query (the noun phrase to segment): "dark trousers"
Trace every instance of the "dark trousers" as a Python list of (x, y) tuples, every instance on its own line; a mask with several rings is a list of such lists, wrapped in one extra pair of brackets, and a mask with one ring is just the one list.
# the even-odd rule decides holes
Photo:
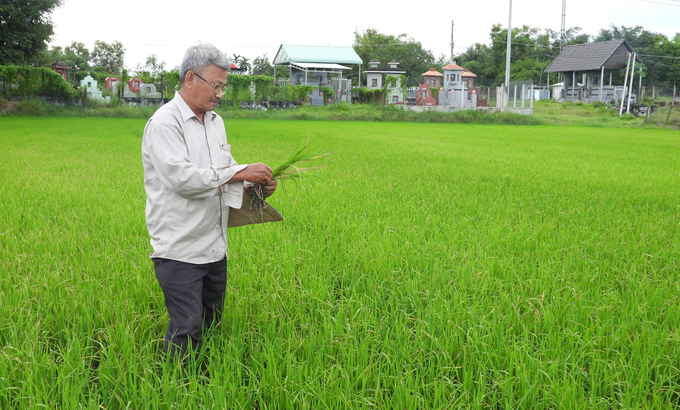
[(153, 258), (155, 273), (164, 295), (165, 305), (170, 318), (165, 337), (165, 351), (169, 359), (180, 357), (186, 361), (190, 352), (194, 353), (194, 359), (197, 359), (202, 345), (202, 332), (210, 328), (213, 323), (217, 323), (221, 319), (227, 280), (227, 269), (226, 258), (217, 262), (205, 264), (194, 264), (159, 258)]

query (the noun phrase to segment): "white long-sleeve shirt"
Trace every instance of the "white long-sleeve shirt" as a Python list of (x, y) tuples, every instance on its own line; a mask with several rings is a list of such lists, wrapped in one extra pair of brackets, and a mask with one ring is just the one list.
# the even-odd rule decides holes
[(203, 124), (178, 93), (173, 100), (159, 109), (148, 122), (145, 128), (142, 143), (142, 156), (144, 171), (144, 185), (147, 196), (146, 207), (146, 222), (154, 252), (150, 256), (170, 259), (197, 264), (219, 261), (227, 255), (227, 222), (229, 214), (229, 207), (240, 208), (243, 194), (243, 182), (224, 184), (247, 165), (237, 165), (231, 154), (222, 118), (212, 111), (205, 112)]

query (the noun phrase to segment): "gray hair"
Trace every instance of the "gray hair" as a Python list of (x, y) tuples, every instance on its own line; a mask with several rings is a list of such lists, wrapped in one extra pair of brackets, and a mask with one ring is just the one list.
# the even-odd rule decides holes
[(180, 81), (183, 85), (186, 75), (189, 71), (193, 71), (200, 75), (204, 69), (211, 65), (215, 65), (229, 72), (231, 62), (227, 56), (216, 47), (208, 43), (201, 43), (188, 48), (184, 56), (180, 69)]

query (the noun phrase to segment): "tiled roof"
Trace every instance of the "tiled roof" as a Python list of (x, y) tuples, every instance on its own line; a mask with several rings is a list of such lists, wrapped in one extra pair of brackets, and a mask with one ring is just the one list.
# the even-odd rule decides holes
[(435, 68), (430, 68), (430, 70), (422, 74), (424, 76), (439, 76), (443, 77), (443, 74), (438, 72), (437, 72)]
[(614, 70), (625, 68), (627, 64), (627, 52), (633, 52), (632, 47), (628, 44), (626, 40), (612, 40), (614, 41), (600, 42), (568, 46), (558, 55), (544, 71), (545, 73), (580, 71), (592, 71), (601, 70), (603, 66), (605, 69)]
[(443, 68), (443, 69), (456, 70), (463, 70), (463, 68), (455, 64), (451, 63), (444, 67)]

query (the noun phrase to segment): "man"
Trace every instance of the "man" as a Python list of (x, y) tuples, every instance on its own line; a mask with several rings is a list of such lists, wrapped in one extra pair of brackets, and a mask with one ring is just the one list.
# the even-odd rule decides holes
[(173, 100), (158, 110), (147, 123), (143, 134), (142, 149), (146, 203), (146, 220), (153, 250), (152, 257), (156, 276), (162, 289), (170, 320), (165, 337), (165, 350), (170, 359), (179, 355), (184, 359), (193, 352), (197, 358), (202, 342), (202, 332), (221, 319), (227, 278), (227, 226), (229, 207), (240, 208), (244, 193), (243, 180), (265, 185), (265, 195), (271, 195), (277, 186), (272, 177), (271, 168), (262, 163), (238, 165), (231, 155), (222, 118), (213, 111), (222, 98), (226, 85), (230, 61), (217, 48), (209, 44), (200, 44), (188, 48), (182, 62), (180, 72), (180, 90)]

